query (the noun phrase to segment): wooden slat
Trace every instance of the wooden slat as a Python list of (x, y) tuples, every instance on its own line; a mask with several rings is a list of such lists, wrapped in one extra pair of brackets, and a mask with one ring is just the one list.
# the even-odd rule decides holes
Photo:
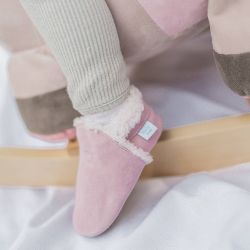
[(161, 141), (155, 146), (153, 153), (155, 160), (150, 168), (154, 169), (153, 174), (154, 176), (177, 175), (182, 175), (200, 171), (208, 171), (222, 168), (246, 162), (250, 162), (250, 115), (242, 115), (244, 116), (231, 117), (183, 127), (167, 131), (163, 133)]
[[(250, 162), (250, 115), (241, 115), (243, 116), (230, 117), (191, 125), (173, 129), (163, 132), (160, 140), (153, 151), (153, 155), (155, 160), (152, 164), (146, 167), (142, 175), (142, 178), (171, 175), (181, 175), (199, 171), (205, 171), (217, 169), (245, 162)], [(47, 150), (21, 149), (10, 149), (4, 148), (0, 149), (0, 185), (23, 185), (27, 186), (70, 185), (74, 185), (77, 168), (78, 156), (78, 147), (77, 142), (71, 142), (67, 149)]]
[(78, 159), (78, 150), (77, 143), (72, 143), (68, 149), (48, 150), (12, 149), (0, 149), (0, 185), (13, 185), (38, 186), (51, 185), (55, 186), (60, 185), (73, 185), (75, 181), (75, 177), (77, 169)]

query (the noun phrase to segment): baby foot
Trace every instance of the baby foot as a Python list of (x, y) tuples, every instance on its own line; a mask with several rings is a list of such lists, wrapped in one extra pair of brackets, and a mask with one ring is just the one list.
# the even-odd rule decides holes
[(80, 147), (80, 160), (77, 178), (75, 204), (73, 216), (73, 223), (76, 231), (80, 234), (86, 236), (96, 236), (102, 233), (110, 227), (119, 214), (123, 206), (137, 182), (144, 167), (152, 161), (152, 157), (149, 153), (158, 141), (162, 131), (162, 122), (160, 117), (154, 113), (151, 107), (144, 103), (138, 89), (131, 87), (130, 94), (126, 101), (122, 105), (112, 120), (104, 124), (87, 119), (84, 117), (76, 119), (75, 124)]

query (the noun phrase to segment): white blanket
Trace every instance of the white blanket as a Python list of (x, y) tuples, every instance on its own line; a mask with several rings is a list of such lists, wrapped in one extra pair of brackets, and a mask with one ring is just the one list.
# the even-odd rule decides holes
[(139, 183), (126, 204), (120, 216), (111, 229), (101, 236), (93, 239), (81, 237), (74, 233), (71, 224), (71, 218), (73, 198), (73, 190), (49, 188), (45, 189), (5, 188), (0, 189), (0, 236), (0, 249), (29, 250), (161, 250), (250, 250), (250, 165), (243, 165), (230, 171), (211, 175), (203, 174), (198, 174), (181, 179), (164, 178), (146, 181)]
[[(0, 188), (0, 250), (137, 250), (250, 250), (250, 164), (245, 164), (228, 170), (207, 174), (197, 174), (181, 178), (162, 178), (141, 182), (137, 185), (116, 222), (106, 233), (99, 237), (91, 239), (78, 236), (72, 229), (71, 218), (74, 193), (73, 188), (10, 188), (4, 187)], [(142, 84), (141, 87), (147, 100), (165, 117), (165, 127), (178, 126), (193, 122), (246, 112), (248, 108), (242, 99), (235, 95), (223, 85), (213, 65), (208, 36), (204, 36), (180, 48), (181, 53), (170, 52), (175, 55), (175, 67), (171, 67), (168, 73), (168, 85), (160, 84)], [(6, 80), (5, 69), (6, 55), (0, 51), (0, 145), (37, 146), (49, 147), (59, 146), (49, 144), (36, 140), (28, 135), (18, 114)], [(194, 53), (194, 48), (198, 48), (198, 52), (193, 55), (191, 63), (189, 57)], [(166, 62), (166, 69), (170, 66)]]

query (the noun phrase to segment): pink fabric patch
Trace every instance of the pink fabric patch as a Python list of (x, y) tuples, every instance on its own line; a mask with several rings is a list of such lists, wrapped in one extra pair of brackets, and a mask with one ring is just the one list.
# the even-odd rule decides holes
[(151, 17), (159, 26), (159, 27), (171, 37), (177, 37), (181, 33), (199, 22), (207, 18), (208, 0), (148, 0), (138, 0), (138, 1)]

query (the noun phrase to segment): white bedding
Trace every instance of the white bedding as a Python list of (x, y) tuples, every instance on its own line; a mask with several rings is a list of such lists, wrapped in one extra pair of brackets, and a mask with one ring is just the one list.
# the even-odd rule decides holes
[[(70, 188), (10, 188), (4, 187), (0, 188), (0, 250), (83, 250), (207, 250), (250, 250), (250, 164), (244, 164), (227, 170), (214, 173), (197, 174), (181, 178), (162, 178), (141, 182), (136, 187), (118, 219), (108, 232), (100, 237), (92, 239), (81, 237), (74, 233), (71, 224), (71, 218), (74, 190)], [(174, 67), (168, 73), (167, 84), (140, 84), (146, 98), (164, 117), (165, 127), (171, 127), (204, 120), (247, 112), (248, 107), (243, 100), (235, 95), (223, 85), (213, 65), (208, 36), (203, 36), (179, 48), (180, 53), (175, 53)], [(4, 67), (7, 56), (0, 50), (0, 145), (37, 146), (56, 146), (36, 140), (29, 136), (21, 122), (7, 84)], [(189, 60), (194, 48), (198, 48), (198, 52)], [(166, 62), (166, 69), (170, 66)]]
[(129, 199), (120, 216), (110, 230), (100, 237), (91, 239), (78, 236), (74, 233), (71, 224), (73, 189), (57, 189), (53, 188), (41, 189), (17, 188), (0, 188), (0, 236), (0, 249), (43, 250), (158, 250), (250, 250), (250, 244), (250, 165), (246, 164), (225, 172), (213, 174), (198, 174), (181, 179), (162, 178), (139, 183)]

